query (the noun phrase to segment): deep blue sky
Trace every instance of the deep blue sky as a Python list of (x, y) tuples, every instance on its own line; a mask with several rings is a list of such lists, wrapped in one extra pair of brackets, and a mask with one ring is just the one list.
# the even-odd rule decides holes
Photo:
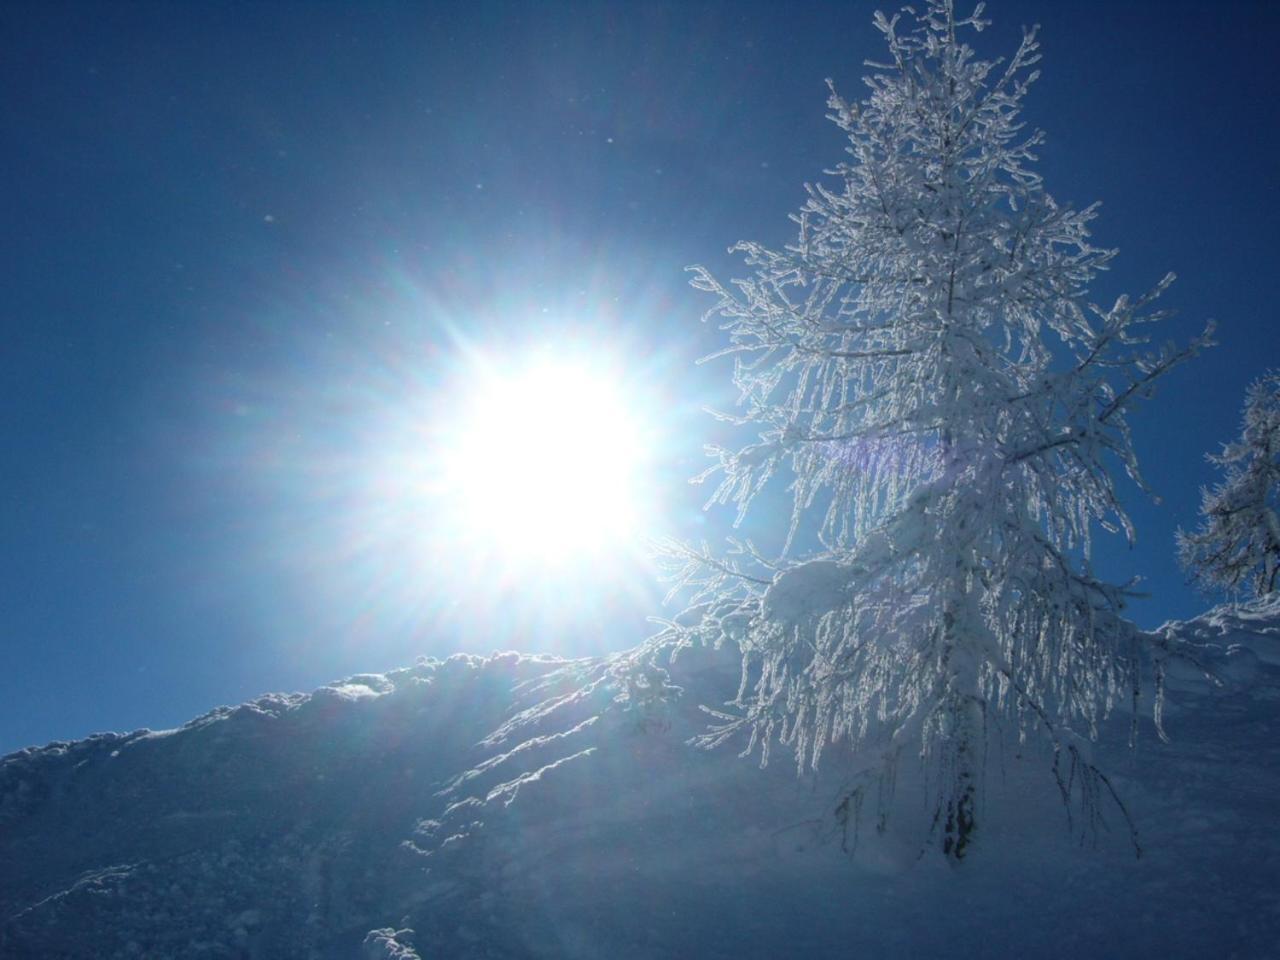
[[(824, 76), (856, 96), (863, 59), (881, 54), (870, 3), (260, 4), (11, 3), (0, 7), (0, 200), (5, 230), (0, 244), (0, 751), (103, 729), (171, 726), (215, 705), (462, 649), (523, 648), (585, 653), (618, 648), (641, 637), (663, 591), (635, 561), (572, 582), (504, 576), (424, 535), (432, 519), (385, 508), (398, 489), (385, 453), (448, 415), (463, 342), (509, 358), (547, 344), (585, 344), (632, 358), (634, 385), (660, 426), (660, 533), (719, 536), (727, 517), (698, 518), (699, 492), (685, 487), (710, 426), (698, 410), (729, 395), (725, 366), (691, 367), (718, 340), (697, 321), (707, 304), (686, 286), (685, 265), (702, 261), (733, 277), (724, 249), (739, 238), (784, 244), (804, 183), (841, 158), (841, 134), (824, 117)], [(1148, 289), (1169, 268), (1181, 276), (1166, 300), (1181, 312), (1165, 333), (1184, 339), (1216, 317), (1223, 345), (1174, 377), (1134, 425), (1147, 476), (1164, 501), (1158, 506), (1127, 490), (1141, 542), (1102, 558), (1113, 577), (1143, 574), (1154, 597), (1133, 612), (1147, 626), (1201, 609), (1173, 561), (1173, 529), (1195, 523), (1199, 485), (1214, 479), (1201, 456), (1235, 434), (1244, 383), (1280, 361), (1273, 295), (1278, 217), (1276, 5), (1267, 3), (992, 2), (981, 52), (1010, 53), (1021, 23), (1041, 22), (1045, 61), (1027, 116), (1050, 135), (1042, 166), (1050, 191), (1066, 202), (1104, 201), (1095, 237), (1122, 252), (1097, 299)]]

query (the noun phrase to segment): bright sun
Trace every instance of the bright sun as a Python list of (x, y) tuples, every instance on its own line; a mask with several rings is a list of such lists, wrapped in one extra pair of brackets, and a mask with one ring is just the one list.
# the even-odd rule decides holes
[(471, 382), (445, 452), (444, 469), (462, 530), (468, 538), (509, 558), (556, 562), (587, 556), (623, 543), (637, 535), (648, 447), (645, 430), (632, 410), (617, 377), (607, 370), (581, 361), (544, 359), (514, 371), (488, 366), (478, 381)]

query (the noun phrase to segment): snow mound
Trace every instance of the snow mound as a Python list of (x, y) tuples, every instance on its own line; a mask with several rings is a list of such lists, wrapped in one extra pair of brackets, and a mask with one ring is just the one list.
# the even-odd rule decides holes
[[(737, 652), (693, 646), (675, 658), (651, 646), (608, 657), (570, 661), (512, 654), (421, 661), (409, 669), (349, 678), (307, 695), (275, 695), (217, 710), (167, 733), (110, 734), (18, 752), (0, 760), (0, 955), (9, 958), (554, 958), (942, 956), (1268, 957), (1280, 932), (1279, 736), (1280, 668), (1263, 651), (1280, 636), (1280, 608), (1225, 608), (1161, 629), (1171, 710), (1165, 743), (1144, 723), (1135, 749), (1126, 747), (1129, 717), (1117, 716), (1093, 750), (1137, 824), (1142, 855), (1137, 859), (1122, 822), (1069, 824), (1043, 756), (1012, 738), (991, 751), (981, 831), (972, 855), (957, 868), (932, 855), (918, 777), (904, 764), (887, 822), (870, 794), (858, 793), (858, 758), (831, 749), (820, 774), (799, 778), (785, 762), (761, 770), (730, 747), (708, 752), (689, 745), (738, 688)], [(786, 591), (836, 598), (837, 570), (816, 590), (812, 571), (778, 587), (776, 611), (794, 610)]]
[(852, 576), (848, 567), (830, 560), (812, 560), (777, 574), (763, 596), (761, 604), (762, 617), (780, 627), (793, 627), (813, 623), (825, 615), (841, 608), (848, 602)]
[(1239, 655), (1273, 666), (1280, 666), (1280, 593), (1242, 604), (1225, 604), (1189, 621), (1173, 621), (1165, 624), (1157, 632), (1189, 643), (1224, 652), (1233, 648), (1243, 651)]
[(421, 960), (420, 956), (409, 944), (414, 932), (410, 929), (395, 931), (388, 927), (368, 932), (363, 944), (365, 960)]

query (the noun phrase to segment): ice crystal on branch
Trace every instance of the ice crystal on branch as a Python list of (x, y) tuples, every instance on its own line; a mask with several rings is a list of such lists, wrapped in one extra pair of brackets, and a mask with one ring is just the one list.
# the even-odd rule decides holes
[[(984, 750), (998, 728), (1045, 737), (1066, 799), (1092, 808), (1110, 788), (1082, 748), (1116, 701), (1134, 694), (1137, 636), (1120, 616), (1126, 589), (1097, 579), (1089, 564), (1094, 527), (1133, 534), (1112, 480), (1117, 467), (1142, 484), (1126, 418), (1164, 375), (1208, 344), (1210, 331), (1187, 346), (1152, 346), (1147, 331), (1164, 316), (1153, 304), (1174, 279), (1167, 275), (1149, 294), (1101, 309), (1088, 301), (1089, 284), (1115, 254), (1089, 242), (1096, 205), (1078, 209), (1055, 202), (1032, 167), (1043, 135), (1024, 126), (1019, 113), (1041, 55), (1033, 29), (1006, 63), (980, 59), (958, 35), (986, 26), (980, 12), (959, 20), (948, 0), (933, 0), (920, 15), (875, 17), (890, 55), (866, 81), (871, 94), (855, 104), (831, 89), (830, 117), (848, 136), (848, 159), (833, 170), (834, 186), (809, 186), (794, 243), (778, 251), (753, 242), (737, 244), (750, 275), (726, 285), (701, 266), (693, 268), (693, 286), (715, 298), (708, 315), (724, 330), (743, 409), (728, 417), (756, 434), (739, 448), (713, 448), (714, 503), (735, 505), (740, 521), (775, 474), (791, 477), (792, 511), (781, 556), (766, 562), (752, 547), (719, 558), (707, 549), (674, 548), (677, 584), (697, 586), (699, 608), (669, 626), (666, 640), (730, 638), (744, 655), (742, 688), (703, 742), (713, 746), (745, 731), (764, 761), (778, 742), (791, 749), (800, 767), (816, 767), (831, 743), (846, 740), (875, 769), (891, 771), (904, 751), (921, 755), (935, 785), (933, 832), (946, 854), (959, 860), (974, 836)], [(803, 531), (820, 550), (798, 557)]]

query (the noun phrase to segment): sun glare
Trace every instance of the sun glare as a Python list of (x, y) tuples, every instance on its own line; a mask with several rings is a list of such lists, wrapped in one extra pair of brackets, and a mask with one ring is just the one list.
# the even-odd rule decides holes
[(494, 550), (506, 557), (556, 562), (587, 556), (619, 545), (637, 535), (647, 444), (643, 429), (611, 371), (582, 362), (547, 359), (514, 371), (490, 367), (459, 401), (461, 415), (445, 455), (445, 471), (463, 535), (484, 548)]

